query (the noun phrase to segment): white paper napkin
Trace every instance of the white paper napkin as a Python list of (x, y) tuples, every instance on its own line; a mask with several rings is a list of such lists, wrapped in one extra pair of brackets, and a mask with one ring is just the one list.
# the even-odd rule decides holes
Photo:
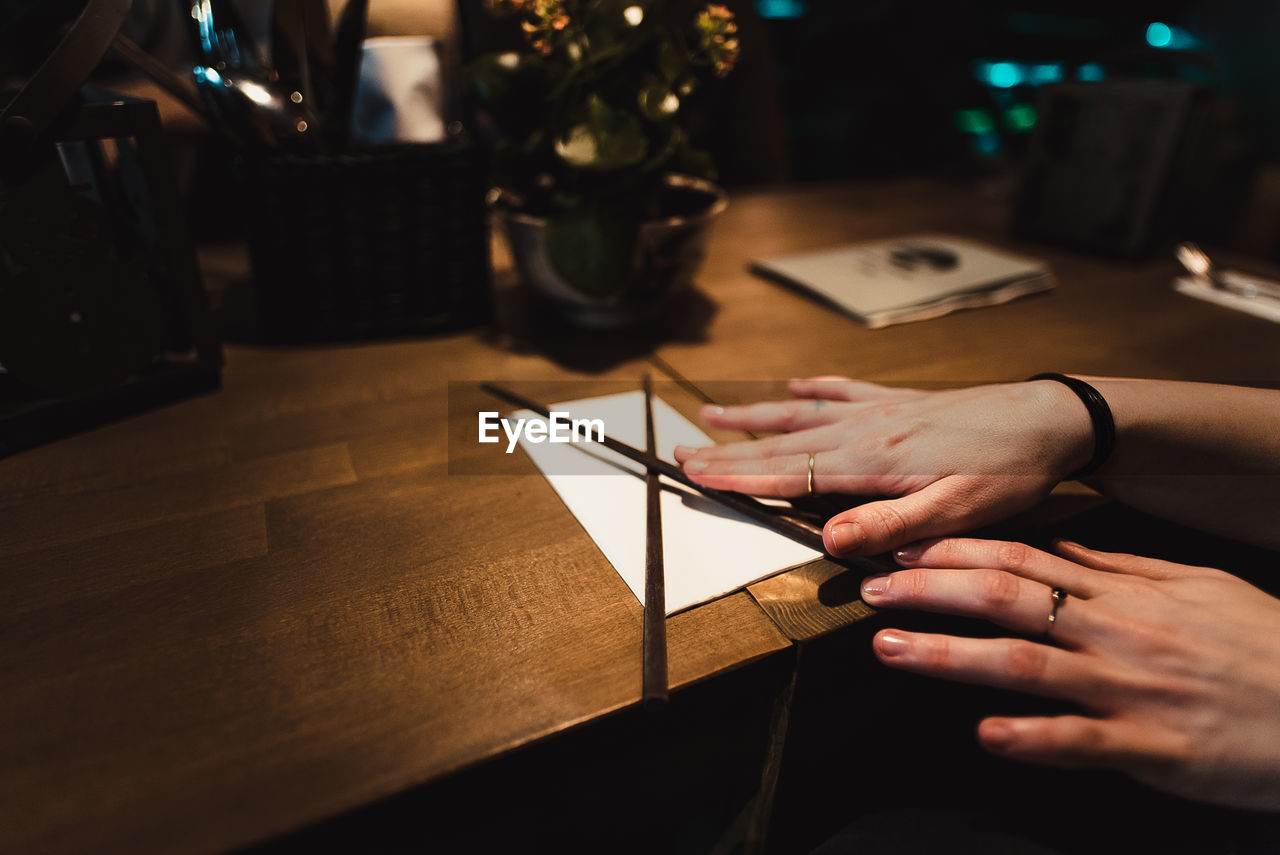
[[(664, 478), (661, 501), (666, 605), (668, 615), (713, 599), (766, 577), (820, 557), (819, 553), (772, 531)], [(643, 467), (598, 444), (535, 443), (523, 438), (519, 442), (638, 599), (643, 603), (646, 535), (646, 492)], [(602, 420), (606, 434), (636, 448), (644, 448), (644, 393), (637, 391), (550, 405), (551, 412), (568, 412), (572, 418)], [(676, 444), (699, 446), (711, 443), (705, 434), (666, 403), (654, 397), (655, 444), (660, 457), (671, 461)], [(540, 419), (530, 411), (520, 411), (507, 418)]]

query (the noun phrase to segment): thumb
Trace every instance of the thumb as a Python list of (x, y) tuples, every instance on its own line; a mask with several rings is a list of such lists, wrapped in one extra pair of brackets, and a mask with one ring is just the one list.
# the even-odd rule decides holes
[(987, 514), (981, 514), (975, 509), (974, 500), (979, 493), (978, 485), (969, 483), (972, 479), (949, 475), (917, 491), (898, 498), (867, 503), (833, 516), (825, 525), (823, 535), (825, 547), (831, 555), (841, 557), (882, 553), (918, 540), (963, 532), (989, 521), (982, 516), (1000, 517), (999, 509), (991, 508)]

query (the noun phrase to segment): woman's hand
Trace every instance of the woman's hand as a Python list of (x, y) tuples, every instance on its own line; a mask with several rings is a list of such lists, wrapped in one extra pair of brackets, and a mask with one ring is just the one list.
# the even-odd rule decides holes
[[(1032, 639), (976, 639), (882, 630), (873, 641), (876, 654), (886, 665), (921, 674), (1010, 689), (1074, 702), (1084, 714), (1037, 718), (988, 717), (978, 725), (978, 740), (990, 752), (1016, 759), (1065, 766), (1098, 766), (1123, 771), (1154, 787), (1188, 797), (1243, 808), (1280, 810), (1280, 601), (1226, 572), (1128, 555), (1096, 552), (1075, 544), (1059, 543), (1056, 556), (1014, 543), (947, 538), (902, 549), (894, 555), (906, 569), (863, 581), (864, 599), (877, 607), (917, 609), (984, 618)], [(1053, 587), (1066, 592), (1050, 625)]]
[(935, 392), (889, 388), (839, 377), (791, 381), (793, 400), (734, 407), (705, 407), (700, 415), (707, 424), (721, 428), (786, 432), (772, 438), (697, 449), (678, 447), (675, 455), (689, 477), (706, 486), (756, 495), (794, 497), (807, 493), (809, 455), (814, 454), (814, 486), (817, 491), (898, 498), (864, 504), (832, 517), (823, 529), (828, 552), (838, 556), (878, 553), (926, 537), (957, 533), (1001, 519), (1036, 504), (1063, 478), (1083, 465), (1092, 453), (1092, 426), (1086, 409), (1069, 389), (1053, 381), (984, 386)]

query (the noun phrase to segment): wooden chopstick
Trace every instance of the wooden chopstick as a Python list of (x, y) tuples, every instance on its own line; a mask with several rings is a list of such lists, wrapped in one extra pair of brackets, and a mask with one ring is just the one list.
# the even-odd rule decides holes
[[(851, 503), (840, 499), (830, 494), (817, 494), (791, 500), (790, 516), (794, 518), (807, 518), (818, 523), (820, 527), (829, 518), (847, 509)], [(668, 362), (656, 354), (651, 354), (648, 358), (649, 362), (683, 388), (697, 398), (708, 404), (719, 406), (719, 402)], [(754, 431), (740, 428), (741, 433), (754, 440), (761, 438)]]
[[(655, 710), (664, 707), (669, 698), (666, 629), (665, 588), (661, 504), (661, 476), (655, 468), (646, 468), (646, 550), (643, 634), (642, 702), (646, 709)], [(645, 413), (646, 453), (656, 458), (656, 448), (652, 398), (651, 376), (646, 373), (643, 382)]]
[[(718, 406), (720, 402), (717, 401), (694, 382), (686, 377), (668, 362), (656, 354), (652, 354), (647, 358), (651, 363), (675, 382), (695, 397), (710, 405)], [(750, 430), (744, 428), (740, 431), (752, 439), (759, 439), (758, 435)]]
[[(821, 529), (777, 515), (774, 509), (742, 494), (706, 487), (691, 480), (681, 468), (656, 456), (634, 448), (607, 435), (601, 436), (601, 443), (606, 447), (699, 493), (704, 496), (753, 520), (774, 531), (813, 549), (825, 553)], [(481, 383), (482, 390), (515, 406), (530, 410), (545, 418), (550, 418), (550, 410), (539, 403), (494, 384)]]

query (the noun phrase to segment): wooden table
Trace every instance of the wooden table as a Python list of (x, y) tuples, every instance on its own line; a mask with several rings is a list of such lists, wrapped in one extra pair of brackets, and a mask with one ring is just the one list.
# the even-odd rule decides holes
[[(1173, 293), (1171, 256), (1138, 263), (1100, 261), (1057, 249), (1009, 244), (1000, 199), (970, 187), (910, 181), (864, 186), (778, 190), (737, 196), (719, 223), (695, 300), (660, 337), (547, 337), (489, 329), (425, 340), (286, 349), (230, 345), (222, 389), (0, 461), (0, 848), (7, 851), (211, 852), (258, 844), (352, 811), (378, 822), (377, 808), (425, 791), (441, 806), (490, 794), (474, 775), (508, 757), (533, 779), (568, 756), (588, 765), (560, 777), (609, 794), (608, 765), (592, 753), (662, 744), (639, 716), (641, 607), (548, 486), (528, 469), (488, 475), (451, 475), (449, 400), (463, 381), (560, 382), (579, 390), (639, 381), (651, 352), (709, 389), (833, 371), (890, 383), (967, 383), (1017, 379), (1048, 370), (1240, 382), (1280, 378), (1280, 327)], [(1050, 261), (1058, 290), (999, 307), (874, 331), (744, 271), (749, 256), (924, 231), (947, 231), (1029, 251)], [(723, 742), (685, 730), (678, 737), (729, 757), (741, 736), (750, 780), (776, 744), (778, 718), (768, 699), (786, 681), (797, 640), (815, 639), (870, 614), (856, 597), (818, 597), (818, 587), (839, 569), (819, 563), (673, 617), (668, 631), (674, 695), (698, 699), (688, 718), (704, 729), (729, 709), (747, 710)], [(668, 384), (664, 396), (689, 413), (697, 402)]]

